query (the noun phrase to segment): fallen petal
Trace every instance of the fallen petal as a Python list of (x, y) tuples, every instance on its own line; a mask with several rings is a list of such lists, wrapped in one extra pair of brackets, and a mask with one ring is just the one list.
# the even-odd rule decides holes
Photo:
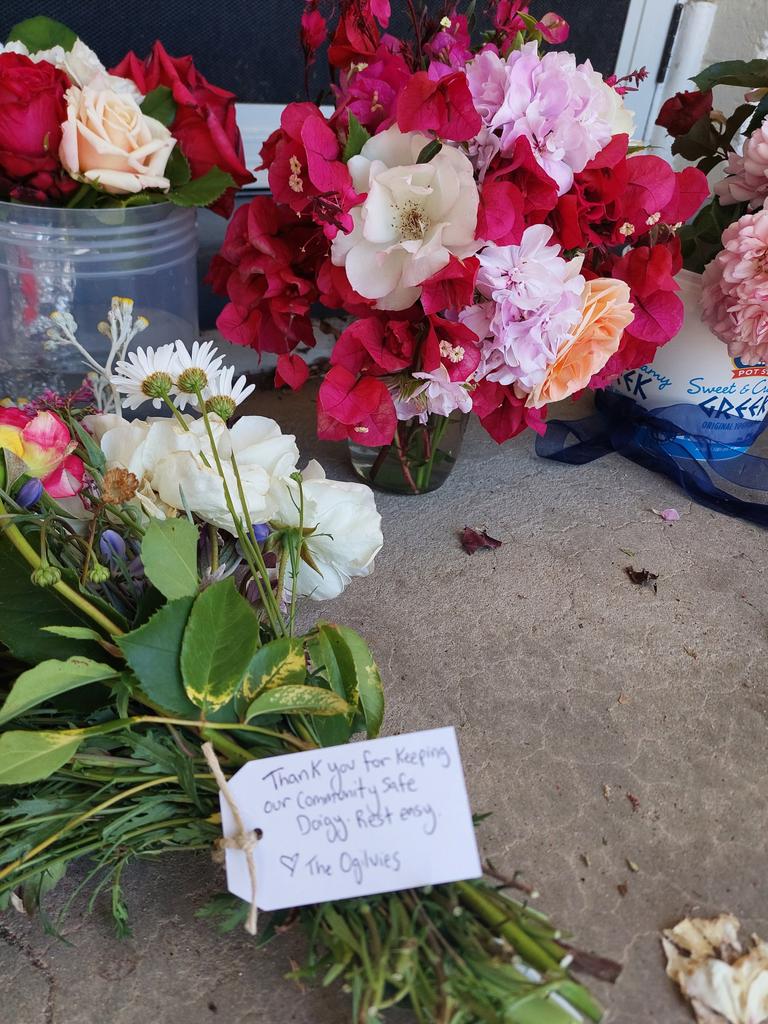
[(502, 542), (488, 535), (484, 529), (482, 532), (466, 527), (460, 533), (460, 538), (461, 544), (465, 552), (470, 555), (474, 554), (478, 549), (494, 549), (500, 547)]

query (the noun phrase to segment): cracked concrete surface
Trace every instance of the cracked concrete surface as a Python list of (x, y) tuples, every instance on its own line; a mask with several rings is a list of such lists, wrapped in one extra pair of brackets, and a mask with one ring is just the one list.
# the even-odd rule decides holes
[[(692, 505), (673, 484), (614, 455), (579, 469), (537, 460), (529, 435), (499, 448), (473, 422), (457, 469), (440, 492), (416, 499), (380, 496), (386, 542), (372, 578), (356, 581), (334, 605), (317, 606), (317, 612), (361, 629), (378, 655), (388, 692), (387, 732), (456, 724), (474, 810), (494, 812), (479, 831), (483, 853), (505, 873), (518, 869), (542, 891), (539, 904), (575, 935), (577, 944), (625, 963), (618, 984), (593, 986), (608, 1007), (607, 1024), (685, 1024), (692, 1019), (664, 974), (657, 934), (685, 914), (733, 911), (746, 927), (768, 936), (766, 734), (768, 687), (762, 667), (765, 645), (766, 534), (757, 528)], [(281, 978), (300, 948), (300, 936), (284, 936), (261, 951), (243, 933), (220, 937), (193, 913), (223, 885), (220, 871), (203, 856), (132, 866), (126, 887), (135, 933), (126, 942), (114, 938), (104, 902), (87, 918), (80, 898), (64, 929), (69, 945), (46, 936), (38, 923), (9, 913), (0, 918), (1, 1024), (252, 1024), (339, 1024), (348, 1019), (348, 1003), (340, 991), (301, 990)], [(314, 441), (310, 396), (262, 394), (254, 407), (296, 432), (303, 455), (318, 457), (332, 476), (349, 476), (344, 448)], [(458, 546), (457, 531), (465, 525), (488, 529), (504, 546), (469, 557)], [(631, 585), (623, 572), (629, 564), (659, 573), (658, 593)], [(682, 513), (679, 523), (665, 524), (648, 510), (672, 506)], [(77, 883), (75, 877), (50, 899), (52, 913)]]

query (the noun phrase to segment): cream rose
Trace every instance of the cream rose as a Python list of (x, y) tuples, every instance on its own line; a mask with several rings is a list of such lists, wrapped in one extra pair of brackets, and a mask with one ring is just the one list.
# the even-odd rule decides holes
[(156, 119), (146, 116), (132, 96), (117, 93), (110, 89), (80, 88), (73, 86), (67, 92), (67, 119), (63, 125), (59, 156), (64, 167), (74, 178), (91, 183), (112, 194), (137, 193), (147, 188), (169, 190), (170, 183), (164, 172), (175, 142), (169, 130)]
[(395, 125), (367, 140), (359, 154), (349, 159), (348, 166), (357, 193), (368, 193), (365, 201), (351, 210), (354, 226), (349, 235), (339, 232), (333, 242), (331, 255), (334, 265), (344, 266), (350, 284), (359, 294), (375, 301), (376, 308), (388, 310), (406, 309), (420, 297), (422, 283), (447, 265), (452, 254), (461, 259), (473, 254), (481, 245), (475, 238), (479, 198), (471, 162), (461, 150), (445, 145), (428, 163), (418, 163), (419, 154), (432, 140), (417, 132), (401, 133)]

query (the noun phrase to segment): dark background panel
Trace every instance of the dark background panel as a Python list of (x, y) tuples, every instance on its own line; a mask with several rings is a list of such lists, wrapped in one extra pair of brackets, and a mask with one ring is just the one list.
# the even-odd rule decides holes
[[(172, 55), (194, 54), (196, 65), (209, 80), (234, 92), (242, 102), (285, 102), (305, 98), (303, 59), (298, 39), (302, 0), (133, 0), (50, 0), (37, 6), (33, 0), (0, 0), (0, 37), (5, 38), (12, 25), (36, 12), (64, 21), (90, 45), (109, 68), (132, 49), (143, 58), (158, 37)], [(572, 26), (567, 48), (573, 50), (580, 61), (590, 58), (597, 69), (607, 74), (613, 70), (630, 0), (536, 0), (531, 5), (531, 12), (539, 17), (552, 8), (565, 17)], [(408, 24), (404, 0), (392, 0), (393, 17), (391, 28), (397, 35)], [(320, 60), (311, 75), (313, 96), (327, 84), (324, 63)], [(442, 6), (442, 0), (429, 0), (429, 6), (438, 11)], [(483, 9), (483, 0), (476, 7)]]

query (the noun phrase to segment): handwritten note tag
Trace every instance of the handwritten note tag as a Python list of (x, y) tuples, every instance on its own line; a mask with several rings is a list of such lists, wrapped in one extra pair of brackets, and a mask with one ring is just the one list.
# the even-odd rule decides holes
[[(455, 731), (449, 727), (247, 762), (228, 782), (246, 828), (262, 830), (262, 837), (255, 850), (258, 907), (266, 911), (478, 877), (481, 869)], [(228, 890), (248, 901), (253, 897), (245, 852), (226, 850)], [(221, 800), (224, 836), (232, 836), (236, 829), (231, 809)]]

